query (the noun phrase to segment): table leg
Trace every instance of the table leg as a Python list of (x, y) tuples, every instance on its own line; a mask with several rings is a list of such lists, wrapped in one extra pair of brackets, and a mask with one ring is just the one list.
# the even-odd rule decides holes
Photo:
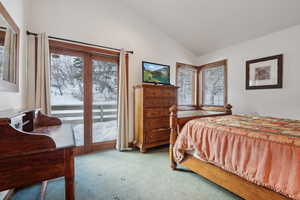
[(65, 190), (66, 200), (75, 200), (74, 180), (74, 156), (73, 149), (66, 149), (65, 152)]
[(47, 189), (48, 181), (43, 181), (41, 186), (40, 195), (40, 200), (45, 200), (46, 191)]

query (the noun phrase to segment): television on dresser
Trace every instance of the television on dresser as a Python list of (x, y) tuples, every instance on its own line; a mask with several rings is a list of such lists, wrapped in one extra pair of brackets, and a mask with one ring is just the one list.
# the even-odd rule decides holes
[(150, 62), (143, 61), (142, 63), (143, 69), (143, 81), (144, 83), (148, 83), (161, 84), (170, 85), (170, 66), (168, 65), (159, 64)]

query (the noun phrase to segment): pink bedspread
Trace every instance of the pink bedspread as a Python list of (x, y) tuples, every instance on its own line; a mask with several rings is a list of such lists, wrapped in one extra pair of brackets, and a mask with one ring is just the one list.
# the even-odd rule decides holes
[(274, 118), (231, 115), (232, 116), (215, 117), (196, 119), (188, 122), (184, 127), (179, 135), (174, 148), (174, 157), (177, 162), (181, 162), (184, 158), (185, 153), (192, 153), (198, 158), (204, 161), (211, 163), (248, 180), (259, 185), (264, 186), (281, 193), (291, 198), (300, 200), (300, 121)]

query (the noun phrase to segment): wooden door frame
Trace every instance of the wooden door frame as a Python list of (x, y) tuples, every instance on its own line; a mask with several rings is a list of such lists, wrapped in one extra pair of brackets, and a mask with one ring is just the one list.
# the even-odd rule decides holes
[[(114, 148), (116, 145), (116, 141), (110, 141), (95, 143), (93, 144), (92, 138), (93, 124), (92, 101), (93, 97), (92, 88), (92, 62), (93, 58), (103, 58), (97, 60), (112, 61), (119, 62), (120, 52), (80, 45), (75, 44), (71, 43), (58, 41), (54, 40), (49, 40), (50, 52), (56, 53), (60, 53), (66, 55), (81, 56), (84, 60), (84, 71), (83, 75), (84, 83), (84, 136), (84, 145), (75, 148), (75, 154), (79, 155), (101, 150), (110, 149)], [(129, 57), (127, 52), (126, 57), (127, 85), (128, 83), (128, 73)], [(117, 82), (119, 82), (119, 77), (117, 77)], [(118, 69), (119, 72), (119, 66)]]

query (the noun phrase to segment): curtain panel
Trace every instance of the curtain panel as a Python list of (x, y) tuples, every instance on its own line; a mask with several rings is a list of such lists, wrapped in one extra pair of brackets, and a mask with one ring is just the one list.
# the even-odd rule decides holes
[(28, 35), (28, 40), (27, 63), (27, 108), (41, 108), (41, 111), (46, 114), (50, 114), (51, 109), (50, 104), (50, 64), (49, 57), (50, 59), (49, 48), (49, 42), (48, 37), (46, 33), (41, 33), (36, 36)]
[(126, 58), (129, 54), (126, 54), (124, 50), (121, 50), (120, 54), (119, 69), (119, 84), (118, 105), (118, 131), (116, 148), (120, 151), (124, 151), (131, 150), (131, 148), (129, 148), (129, 112), (128, 89), (128, 59)]

